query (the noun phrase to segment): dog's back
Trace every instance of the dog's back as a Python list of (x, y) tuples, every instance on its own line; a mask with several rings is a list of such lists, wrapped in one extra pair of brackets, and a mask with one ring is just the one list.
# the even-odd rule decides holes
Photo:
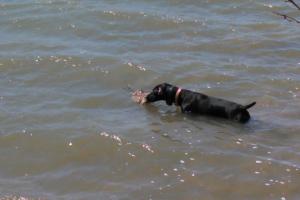
[(247, 122), (250, 118), (250, 113), (246, 110), (256, 104), (254, 102), (246, 106), (244, 106), (240, 104), (219, 98), (208, 96), (204, 94), (196, 92), (193, 92), (189, 90), (184, 90), (182, 91), (183, 105), (187, 109), (186, 111), (197, 114), (214, 116), (224, 118), (232, 119), (239, 122), (243, 123)]

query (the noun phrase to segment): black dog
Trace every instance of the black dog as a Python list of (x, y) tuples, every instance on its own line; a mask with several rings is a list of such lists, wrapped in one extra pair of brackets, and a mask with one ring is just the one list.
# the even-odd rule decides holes
[(180, 88), (167, 83), (163, 83), (158, 85), (153, 89), (151, 93), (146, 96), (147, 102), (153, 102), (163, 100), (165, 100), (167, 105), (172, 105), (173, 103), (177, 106), (180, 106), (182, 112), (184, 113), (188, 112), (197, 114), (214, 116), (233, 120), (242, 123), (246, 123), (250, 119), (250, 115), (247, 109), (248, 109), (256, 104), (256, 101), (250, 104), (245, 106), (232, 102), (225, 100), (213, 97), (207, 96), (207, 95)]

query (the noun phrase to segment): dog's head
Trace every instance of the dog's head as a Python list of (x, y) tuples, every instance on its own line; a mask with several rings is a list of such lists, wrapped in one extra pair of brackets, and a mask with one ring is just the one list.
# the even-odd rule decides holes
[[(172, 85), (167, 83), (163, 83), (154, 87), (151, 93), (147, 95), (146, 100), (147, 98), (147, 102), (154, 102), (162, 100), (165, 100), (167, 105), (172, 105), (173, 102), (174, 104), (175, 99), (174, 99), (176, 92), (176, 87), (175, 87)], [(175, 94), (174, 92), (175, 90)]]

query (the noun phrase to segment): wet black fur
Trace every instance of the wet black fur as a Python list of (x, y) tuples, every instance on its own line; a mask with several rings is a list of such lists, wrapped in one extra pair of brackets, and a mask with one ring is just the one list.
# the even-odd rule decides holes
[[(240, 122), (240, 123), (244, 123), (248, 122), (250, 118), (250, 113), (246, 110), (248, 109), (256, 104), (256, 102), (254, 102), (245, 106), (233, 102), (218, 98), (208, 96), (204, 94), (199, 93), (184, 89), (182, 89), (178, 98), (178, 105), (183, 113), (192, 113), (219, 117), (229, 119)], [(171, 106), (175, 101), (176, 92), (179, 88), (167, 83), (163, 83), (158, 85), (153, 89), (151, 93), (146, 96), (147, 102), (154, 102), (162, 100), (166, 101), (166, 104)]]

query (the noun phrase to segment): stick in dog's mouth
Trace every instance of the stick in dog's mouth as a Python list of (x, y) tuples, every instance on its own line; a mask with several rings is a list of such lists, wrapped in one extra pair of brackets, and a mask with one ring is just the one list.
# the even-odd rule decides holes
[(133, 92), (132, 93), (132, 100), (137, 103), (142, 104), (147, 103), (147, 99), (146, 98), (149, 93), (150, 92), (145, 92), (141, 90), (137, 90)]

